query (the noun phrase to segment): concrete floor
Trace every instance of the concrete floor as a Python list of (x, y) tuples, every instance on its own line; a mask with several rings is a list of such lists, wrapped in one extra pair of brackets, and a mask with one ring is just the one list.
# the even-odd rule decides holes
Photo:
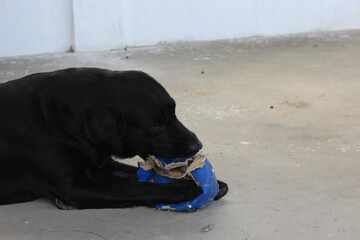
[[(360, 136), (360, 31), (343, 31), (275, 37), (271, 38), (259, 37), (245, 39), (204, 42), (168, 44), (157, 46), (124, 49), (107, 52), (48, 54), (0, 59), (0, 80), (5, 81), (36, 72), (78, 66), (93, 66), (114, 69), (136, 69), (146, 71), (160, 81), (177, 101), (177, 112), (180, 119), (202, 139), (204, 148), (217, 173), (217, 177), (231, 185), (227, 197), (196, 213), (178, 213), (162, 211), (142, 207), (130, 209), (60, 211), (45, 200), (0, 207), (0, 239), (4, 240), (113, 239), (233, 239), (266, 240), (360, 239)], [(205, 233), (200, 230), (208, 224), (213, 224), (213, 230)], [(135, 164), (137, 159), (126, 160)]]

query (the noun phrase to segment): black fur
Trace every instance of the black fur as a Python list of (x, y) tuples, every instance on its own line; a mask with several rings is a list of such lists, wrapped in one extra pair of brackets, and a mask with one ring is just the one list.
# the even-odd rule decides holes
[[(136, 181), (136, 172), (137, 168), (114, 161), (111, 157), (128, 158), (138, 155), (144, 158), (149, 154), (169, 158), (194, 155), (202, 146), (197, 137), (179, 122), (175, 114), (175, 102), (161, 85), (146, 73), (135, 71), (126, 71), (122, 72), (91, 68), (73, 68), (52, 72), (35, 74), (19, 79), (0, 84), (0, 204), (6, 204), (29, 201), (42, 197), (49, 199), (62, 208), (69, 206), (81, 209), (86, 208), (105, 208), (139, 206), (137, 205), (152, 206), (159, 203), (175, 203), (190, 200), (202, 192), (191, 180), (168, 184), (140, 183)], [(226, 194), (227, 185), (219, 181), (221, 189), (217, 199)]]

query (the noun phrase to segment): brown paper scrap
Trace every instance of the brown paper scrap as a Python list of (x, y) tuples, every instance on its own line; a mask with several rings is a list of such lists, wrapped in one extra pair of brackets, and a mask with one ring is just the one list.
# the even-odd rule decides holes
[(143, 162), (139, 165), (146, 171), (154, 169), (157, 174), (171, 178), (180, 179), (182, 178), (196, 180), (192, 177), (191, 172), (198, 168), (204, 167), (206, 156), (201, 154), (197, 154), (196, 156), (190, 157), (183, 162), (174, 162), (167, 164), (160, 161), (154, 156), (150, 156)]

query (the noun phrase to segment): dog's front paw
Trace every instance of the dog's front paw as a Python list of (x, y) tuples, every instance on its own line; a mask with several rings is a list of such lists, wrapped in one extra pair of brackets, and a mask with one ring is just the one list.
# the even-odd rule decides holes
[(55, 199), (54, 203), (59, 209), (64, 210), (73, 210), (77, 208), (64, 204), (61, 200), (58, 199)]
[(219, 190), (219, 191), (217, 195), (214, 200), (218, 200), (225, 196), (228, 191), (228, 186), (227, 184), (223, 182), (218, 180)]

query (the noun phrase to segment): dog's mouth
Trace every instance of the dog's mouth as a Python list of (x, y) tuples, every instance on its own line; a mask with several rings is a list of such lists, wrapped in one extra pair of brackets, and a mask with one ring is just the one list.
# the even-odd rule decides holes
[(164, 154), (166, 155), (158, 154), (149, 154), (151, 153), (145, 154), (139, 154), (138, 156), (144, 160), (145, 160), (150, 156), (154, 156), (158, 158), (171, 159), (184, 158), (191, 157), (197, 154), (202, 152), (202, 148), (201, 148), (196, 151), (194, 151), (190, 153), (178, 154), (170, 155)]
[(146, 160), (146, 158), (150, 156), (150, 154), (139, 154), (138, 156), (144, 160)]

